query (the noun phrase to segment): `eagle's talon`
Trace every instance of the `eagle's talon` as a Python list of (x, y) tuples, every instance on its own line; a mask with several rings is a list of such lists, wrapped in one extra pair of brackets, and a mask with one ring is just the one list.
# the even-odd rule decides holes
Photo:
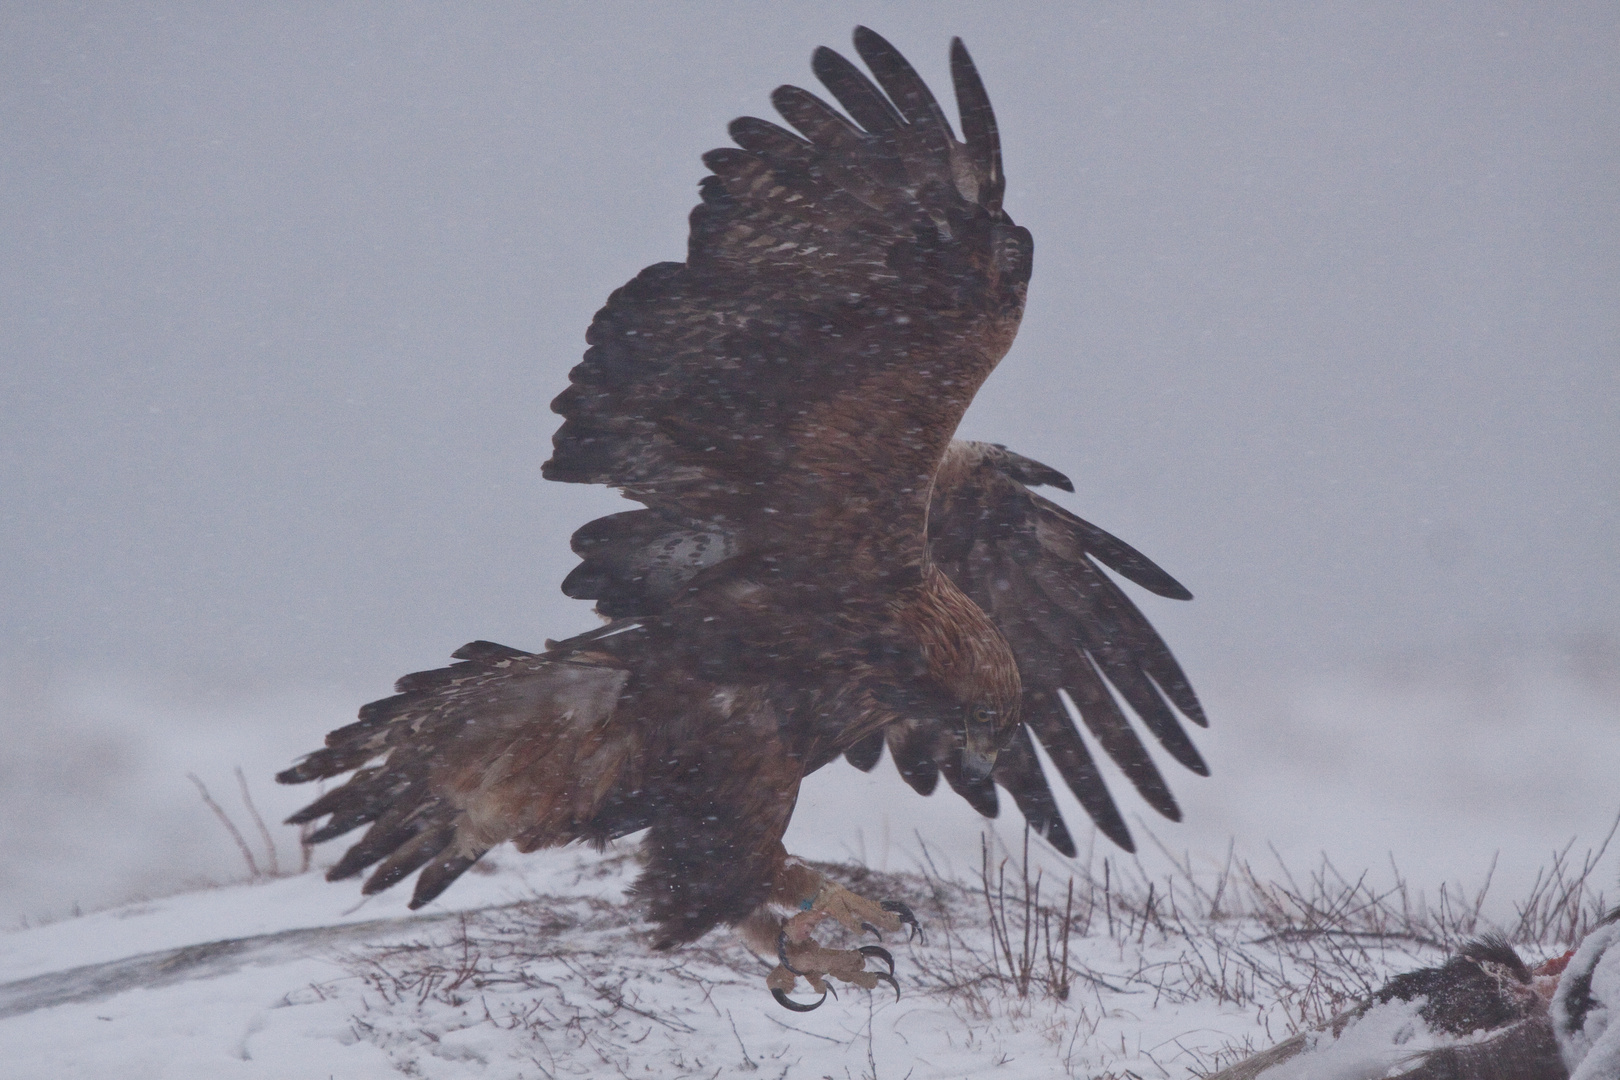
[(910, 907), (902, 901), (892, 900), (885, 900), (880, 902), (881, 908), (897, 915), (902, 922), (908, 926), (908, 942), (915, 938), (922, 944), (926, 945), (926, 937), (919, 921)]
[[(823, 992), (820, 998), (813, 1004), (806, 1004), (794, 1001), (782, 990), (772, 988), (772, 995), (779, 1005), (792, 1011), (799, 1012), (806, 1012), (813, 1011), (821, 1006), (825, 1001), (827, 993)], [(827, 989), (831, 990), (830, 984)]]
[(897, 981), (892, 975), (880, 973), (871, 973), (875, 979), (881, 982), (887, 982), (895, 989), (897, 1003), (901, 997), (901, 991)]
[(766, 982), (782, 1006), (804, 1012), (814, 1007), (795, 1002), (788, 995), (796, 990), (799, 977), (808, 980), (811, 992), (838, 997), (834, 979), (871, 991), (886, 983), (901, 997), (894, 954), (882, 944), (857, 945), (844, 949), (828, 948), (813, 937), (813, 929), (824, 920), (834, 920), (853, 935), (869, 931), (880, 941), (910, 923), (913, 938), (919, 930), (916, 917), (908, 905), (898, 901), (880, 901), (858, 895), (799, 862), (789, 860), (766, 911), (746, 925), (745, 937), (760, 954), (767, 957), (773, 944), (778, 962)]
[(885, 962), (888, 968), (888, 979), (892, 982), (892, 978), (895, 968), (895, 964), (892, 954), (887, 950), (879, 946), (865, 945), (859, 947), (857, 951), (866, 957), (875, 957)]
[(797, 976), (810, 978), (809, 974), (794, 967), (788, 957), (787, 950), (786, 927), (778, 931), (776, 942), (777, 952), (779, 961), (783, 968)]

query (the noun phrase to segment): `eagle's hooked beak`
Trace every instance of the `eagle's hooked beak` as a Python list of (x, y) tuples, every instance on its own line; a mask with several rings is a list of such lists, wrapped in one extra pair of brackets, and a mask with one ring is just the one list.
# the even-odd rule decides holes
[(970, 710), (965, 726), (965, 739), (962, 754), (962, 767), (965, 778), (971, 781), (981, 781), (989, 777), (994, 767), (999, 750), (994, 721), (994, 712), (982, 706)]

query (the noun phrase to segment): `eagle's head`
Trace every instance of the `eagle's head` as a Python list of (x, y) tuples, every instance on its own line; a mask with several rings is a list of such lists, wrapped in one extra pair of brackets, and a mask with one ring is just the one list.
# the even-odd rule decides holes
[(966, 675), (958, 694), (962, 711), (962, 763), (964, 775), (972, 781), (990, 777), (999, 753), (1011, 740), (1021, 725), (1021, 683), (1014, 655), (1001, 635), (981, 612), (987, 634), (969, 654)]
[(1022, 687), (1014, 653), (988, 616), (945, 575), (930, 567), (922, 601), (914, 606), (909, 620), (916, 634), (931, 681), (942, 690), (953, 713), (949, 727), (960, 734), (962, 771), (966, 778), (978, 781), (989, 777), (997, 757), (1021, 726)]

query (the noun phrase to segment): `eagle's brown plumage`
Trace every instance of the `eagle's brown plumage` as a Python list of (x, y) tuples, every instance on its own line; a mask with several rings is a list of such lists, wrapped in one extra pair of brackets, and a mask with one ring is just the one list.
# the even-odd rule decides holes
[(1114, 696), (1115, 691), (1179, 762), (1205, 772), (1176, 715), (1204, 724), (1197, 699), (1167, 648), (1099, 563), (1164, 596), (1190, 595), (1142, 555), (1031, 491), (1042, 483), (1073, 490), (1062, 474), (997, 446), (950, 441), (964, 410), (1015, 337), (1031, 268), (1032, 238), (1005, 213), (998, 131), (979, 77), (959, 40), (950, 55), (964, 142), (912, 67), (881, 37), (862, 27), (854, 41), (873, 78), (827, 48), (816, 51), (812, 67), (844, 112), (801, 89), (782, 86), (771, 99), (795, 132), (754, 117), (730, 125), (736, 146), (709, 152), (685, 262), (654, 264), (612, 295), (587, 332), (588, 349), (553, 408), (565, 418), (543, 473), (553, 480), (611, 485), (645, 506), (582, 527), (572, 541), (583, 561), (563, 585), (570, 596), (594, 599), (609, 625), (533, 654), (481, 642), (463, 648), (450, 668), (413, 675), (279, 778), (292, 783), (357, 771), (291, 820), (328, 819), (316, 840), (371, 826), (328, 875), (340, 879), (378, 864), (364, 890), (382, 889), (421, 868), (412, 905), (429, 901), (491, 846), (511, 839), (521, 850), (647, 831), (640, 891), (667, 945), (755, 912), (784, 872), (782, 838), (802, 777), (841, 756), (869, 770), (887, 746), (907, 783), (927, 794), (940, 776), (984, 814), (996, 813), (998, 783), (1054, 846), (1075, 851), (1033, 748), (1037, 739), (1103, 832), (1128, 849), (1132, 840), (1061, 697), (1071, 698), (1090, 733), (1155, 809), (1176, 818), (1176, 803)]

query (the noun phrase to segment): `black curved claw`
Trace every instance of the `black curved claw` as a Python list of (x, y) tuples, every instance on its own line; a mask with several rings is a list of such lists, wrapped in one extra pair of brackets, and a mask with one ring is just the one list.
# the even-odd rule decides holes
[(883, 940), (882, 935), (878, 928), (867, 922), (863, 921), (861, 924), (863, 931), (870, 932), (881, 942)]
[(786, 949), (786, 932), (784, 928), (779, 931), (776, 944), (779, 960), (782, 966), (795, 975), (808, 978), (808, 974), (793, 967), (788, 957)]
[(896, 1000), (899, 1001), (901, 996), (900, 988), (897, 982), (892, 975), (880, 973), (872, 973), (877, 980), (888, 983), (894, 988), (896, 995)]
[(778, 1004), (787, 1009), (797, 1012), (806, 1012), (813, 1011), (821, 1006), (825, 1000), (827, 995), (825, 992), (814, 1004), (805, 1004), (797, 1002), (788, 997), (786, 993), (779, 989), (773, 989), (772, 994)]
[(883, 961), (888, 967), (888, 976), (891, 982), (895, 967), (894, 959), (888, 951), (880, 946), (864, 945), (857, 949), (865, 957), (876, 957)]
[(895, 900), (885, 900), (880, 902), (880, 908), (897, 914), (903, 923), (908, 925), (908, 942), (915, 936), (922, 944), (926, 944), (926, 938), (919, 921), (910, 907), (903, 902)]

